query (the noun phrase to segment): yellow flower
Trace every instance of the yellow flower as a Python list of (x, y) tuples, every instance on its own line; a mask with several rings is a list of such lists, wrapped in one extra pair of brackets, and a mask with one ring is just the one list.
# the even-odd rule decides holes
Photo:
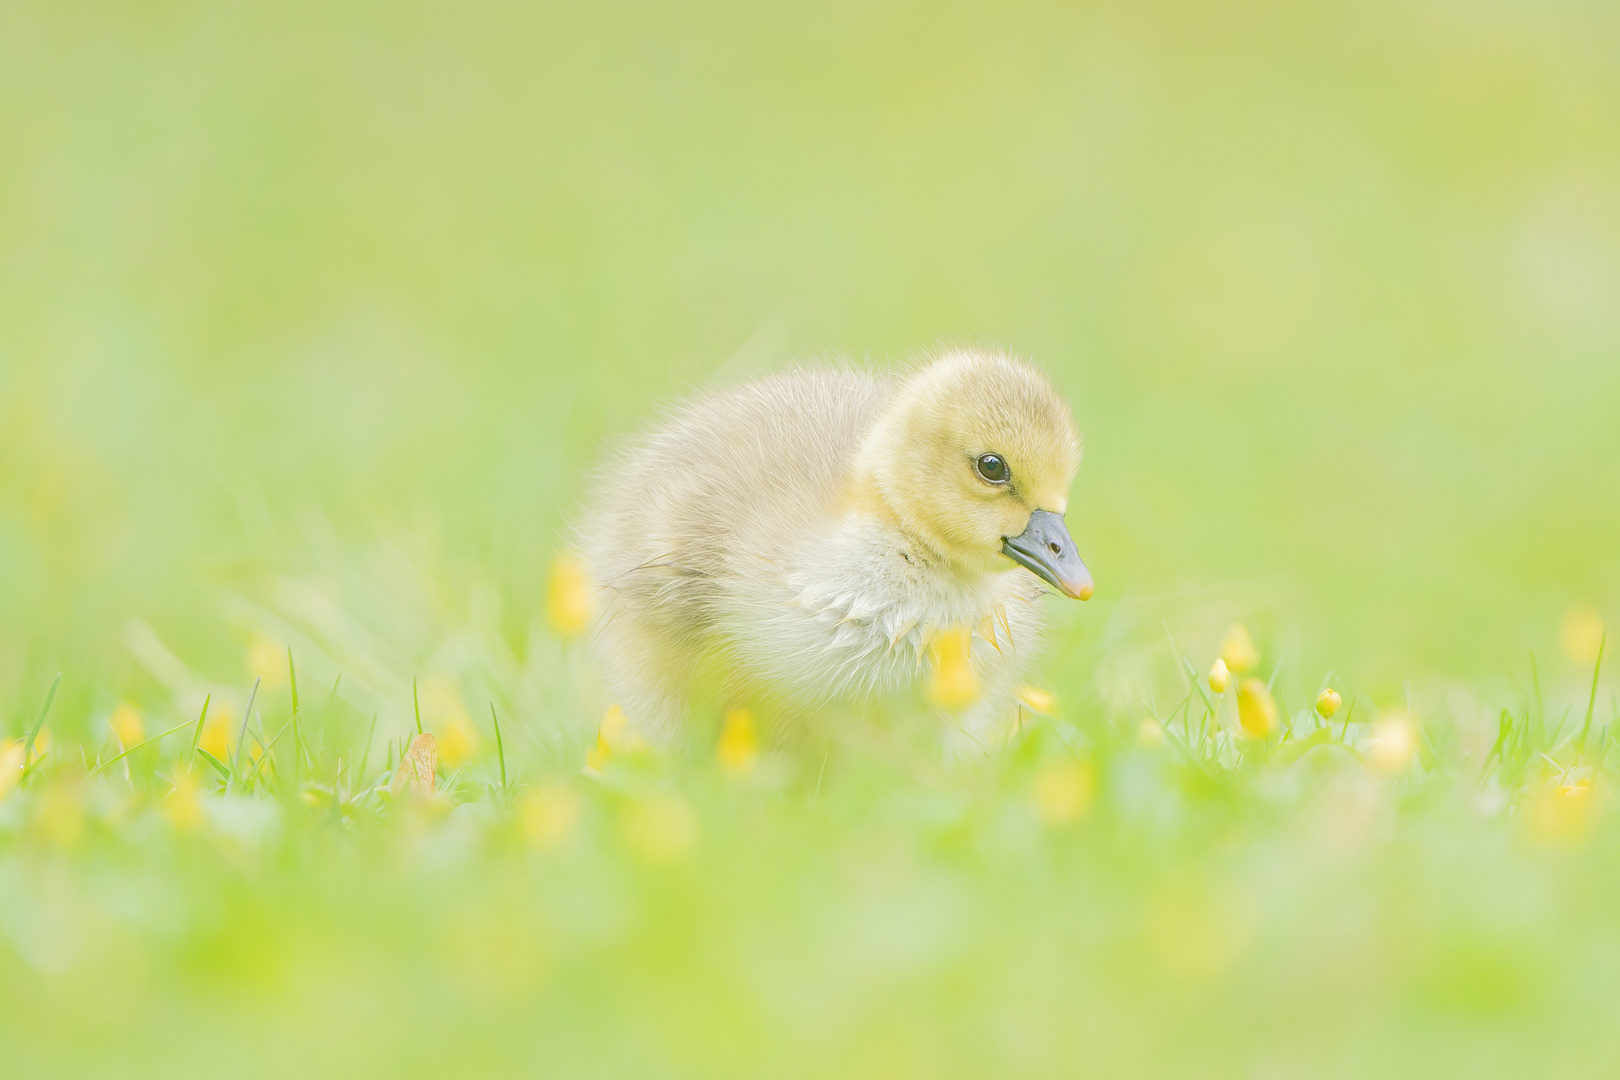
[(564, 637), (575, 637), (588, 626), (592, 612), (591, 596), (588, 574), (584, 564), (574, 553), (562, 552), (555, 556), (550, 573), (547, 607), (549, 621), (554, 631)]
[(1415, 748), (1415, 740), (1412, 728), (1405, 716), (1397, 713), (1382, 718), (1373, 725), (1368, 745), (1371, 760), (1376, 769), (1386, 773), (1397, 773), (1407, 767)]
[(119, 705), (109, 717), (108, 724), (113, 734), (123, 748), (127, 749), (139, 743), (144, 738), (144, 725), (138, 711), (131, 705), (125, 703)]
[(1315, 702), (1315, 712), (1324, 719), (1328, 719), (1334, 716), (1340, 708), (1342, 701), (1341, 695), (1330, 687), (1322, 691)]
[(609, 706), (605, 712), (599, 728), (599, 742), (604, 743), (608, 749), (617, 751), (628, 749), (632, 738), (630, 732), (627, 718), (621, 707), (615, 704)]
[(1568, 612), (1563, 623), (1560, 636), (1563, 648), (1572, 661), (1589, 669), (1596, 664), (1604, 639), (1605, 625), (1601, 616), (1595, 609), (1588, 607), (1579, 607)]
[(432, 675), (422, 680), (418, 688), (417, 704), (420, 708), (424, 728), (438, 729), (438, 749), (440, 760), (448, 767), (454, 767), (471, 758), (478, 750), (481, 737), (469, 714), (463, 699), (455, 683), (443, 675)]
[(1587, 831), (1594, 811), (1589, 779), (1583, 778), (1564, 784), (1548, 784), (1540, 793), (1526, 800), (1527, 813), (1525, 819), (1531, 835), (1541, 842), (1552, 845), (1570, 845), (1582, 841)]
[(699, 831), (698, 819), (688, 804), (678, 796), (669, 795), (650, 798), (638, 802), (627, 812), (623, 825), (625, 839), (633, 853), (650, 863), (669, 863), (682, 858), (696, 845)]
[(0, 799), (5, 798), (19, 783), (24, 765), (25, 743), (20, 739), (7, 739), (0, 742)]
[(1209, 688), (1217, 695), (1224, 694), (1229, 685), (1230, 673), (1227, 665), (1224, 659), (1216, 658), (1208, 673), (1207, 680)]
[(241, 764), (244, 775), (254, 775), (266, 781), (275, 779), (278, 775), (275, 757), (267, 755), (265, 749), (257, 743), (257, 740), (252, 740), (243, 755)]
[(1040, 818), (1050, 825), (1063, 825), (1072, 822), (1088, 809), (1094, 796), (1095, 778), (1089, 765), (1068, 757), (1044, 762), (1037, 771), (1030, 790), (1030, 798)]
[(1277, 724), (1277, 707), (1265, 683), (1257, 678), (1243, 680), (1238, 689), (1238, 708), (1240, 723), (1245, 733), (1252, 738), (1264, 738), (1274, 730)]
[(445, 723), (439, 741), (440, 758), (446, 766), (452, 768), (472, 758), (477, 750), (481, 741), (480, 735), (465, 713), (451, 716)]
[(249, 673), (252, 677), (259, 680), (267, 687), (277, 685), (287, 680), (289, 673), (287, 651), (264, 639), (256, 637), (250, 642), (247, 654), (247, 665)]
[(1020, 687), (1017, 692), (1018, 701), (1028, 710), (1038, 715), (1051, 716), (1055, 714), (1057, 703), (1053, 693), (1026, 685)]
[(198, 793), (198, 784), (190, 768), (178, 768), (173, 775), (173, 788), (163, 803), (163, 813), (175, 827), (182, 830), (193, 830), (203, 819)]
[(754, 717), (750, 709), (743, 707), (728, 709), (725, 715), (716, 751), (719, 764), (724, 771), (737, 775), (747, 774), (753, 767), (758, 757), (758, 744)]
[(1259, 655), (1246, 629), (1240, 624), (1233, 624), (1227, 631), (1222, 642), (1220, 656), (1231, 673), (1241, 675), (1249, 671), (1258, 663)]
[(970, 659), (971, 635), (967, 627), (954, 627), (935, 634), (929, 650), (934, 665), (928, 692), (929, 700), (939, 707), (954, 711), (971, 704), (979, 697), (979, 685)]
[(48, 753), (53, 743), (53, 737), (49, 728), (42, 728), (36, 734), (33, 745), (33, 762), (37, 762)]
[(581, 814), (583, 801), (572, 788), (559, 785), (544, 785), (523, 795), (517, 807), (517, 816), (522, 833), (529, 842), (541, 848), (552, 849), (560, 845), (572, 832)]
[(615, 704), (607, 708), (600, 723), (596, 745), (587, 753), (586, 768), (599, 771), (613, 755), (641, 751), (646, 745), (630, 731), (628, 720), (621, 707)]
[(204, 723), (197, 745), (224, 764), (229, 762), (230, 746), (234, 739), (235, 733), (233, 719), (226, 707), (222, 706), (211, 710)]

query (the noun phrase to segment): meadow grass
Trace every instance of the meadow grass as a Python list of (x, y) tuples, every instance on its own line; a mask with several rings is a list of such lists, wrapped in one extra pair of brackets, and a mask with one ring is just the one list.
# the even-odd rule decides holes
[[(1609, 627), (1618, 613), (1620, 252), (1620, 11), (1607, 4), (1274, 3), (909, 6), (342, 4), (0, 5), (0, 1055), (6, 1075), (1135, 1076), (1334, 1077), (1594, 1073), (1620, 1057), (1620, 829), (1613, 806), (1620, 734)], [(638, 748), (600, 693), (578, 630), (590, 599), (559, 539), (602, 456), (682, 393), (829, 356), (882, 367), (937, 339), (997, 344), (1034, 357), (1071, 401), (1088, 446), (1067, 520), (1099, 586), (1092, 602), (1061, 605), (1017, 719), (980, 758), (947, 759), (925, 690), (878, 715), (777, 746), (765, 715), (703, 703), (682, 746)]]
[[(1143, 699), (1121, 705), (1094, 677), (1060, 677), (982, 759), (946, 761), (930, 709), (787, 749), (744, 735), (744, 753), (715, 734), (660, 752), (588, 722), (542, 726), (509, 755), (492, 705), (487, 727), (461, 690), (432, 682), (426, 711), (404, 673), (392, 711), (407, 729), (373, 759), (370, 722), (331, 693), (316, 719), (299, 706), (296, 653), (249, 688), (218, 688), (191, 719), (150, 716), (90, 744), (46, 737), (32, 760), (16, 740), (4, 750), (14, 786), (0, 803), (5, 1021), (13, 1060), (31, 1074), (485, 1072), (555, 1075), (1425, 1075), (1444, 1067), (1492, 1075), (1583, 1068), (1613, 1052), (1619, 884), (1608, 863), (1620, 841), (1611, 809), (1620, 717), (1595, 698), (1474, 702), (1443, 686), (1383, 710), (1326, 673), (1307, 679), (1247, 647), (1254, 671), (1215, 693), (1197, 661), (1168, 639), (1144, 657)], [(584, 713), (567, 689), (578, 644), (549, 635), (523, 678), (558, 711)], [(417, 722), (446, 749), (434, 791), (389, 785)], [(210, 706), (242, 733), (216, 756), (202, 746)], [(1346, 705), (1326, 719), (1313, 707), (1326, 683), (1338, 687)], [(1272, 704), (1265, 713), (1239, 709), (1242, 689)], [(32, 732), (51, 733), (48, 700)]]

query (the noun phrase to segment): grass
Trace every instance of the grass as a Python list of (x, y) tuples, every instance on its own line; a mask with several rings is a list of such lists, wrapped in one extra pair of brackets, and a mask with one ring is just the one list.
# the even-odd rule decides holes
[[(585, 764), (594, 733), (587, 722), (534, 741), (509, 764), (495, 709), (466, 759), (443, 762), (434, 795), (390, 794), (391, 769), (364, 768), (372, 729), (335, 702), (315, 744), (287, 737), (298, 715), (291, 662), (278, 684), (222, 693), (249, 701), (228, 766), (188, 764), (206, 711), (124, 749), (114, 739), (54, 752), (0, 802), (0, 904), (6, 915), (4, 1022), (41, 1073), (236, 1071), (554, 1071), (566, 1075), (1069, 1075), (1073, 1072), (1245, 1075), (1270, 1067), (1319, 1075), (1425, 1074), (1450, 1061), (1493, 1075), (1578, 1066), (1610, 1053), (1616, 975), (1602, 948), (1616, 934), (1620, 884), (1605, 867), (1620, 841), (1611, 807), (1620, 716), (1598, 713), (1595, 725), (1551, 724), (1532, 695), (1499, 709), (1457, 703), (1455, 687), (1416, 691), (1401, 711), (1377, 710), (1337, 679), (1268, 672), (1280, 719), (1264, 738), (1246, 734), (1233, 685), (1212, 694), (1189, 657), (1168, 640), (1140, 659), (1153, 672), (1137, 707), (1113, 708), (1099, 682), (1068, 680), (1047, 716), (1028, 712), (986, 760), (943, 762), (925, 709), (811, 749), (722, 755), (711, 738), (670, 753), (612, 745)], [(431, 698), (421, 722), (447, 746), (474, 711), (456, 694)], [(540, 682), (562, 681), (579, 643), (552, 639)], [(1325, 720), (1311, 708), (1324, 682), (1339, 687), (1347, 708)], [(414, 727), (417, 700), (400, 700), (394, 715)]]
[[(0, 6), (0, 878), (0, 1045), (18, 1075), (1101, 1076), (1547, 1075), (1617, 1058), (1616, 690), (1606, 630), (1620, 611), (1620, 503), (1606, 496), (1619, 450), (1620, 129), (1620, 14), (1603, 4), (1143, 3), (961, 8), (883, 3), (812, 12), (714, 1), (676, 7), (262, 3)], [(1021, 720), (981, 761), (950, 762), (920, 700), (784, 752), (750, 713), (698, 709), (690, 745), (658, 754), (624, 745), (573, 632), (585, 591), (557, 552), (595, 461), (681, 393), (834, 352), (881, 365), (938, 338), (996, 343), (1036, 357), (1072, 402), (1088, 448), (1067, 519), (1099, 587), (1090, 603), (1060, 605)], [(435, 794), (390, 789), (419, 735), (436, 741)], [(1206, 675), (1222, 653), (1233, 671), (1218, 695)], [(1330, 686), (1343, 704), (1326, 722), (1312, 708)]]

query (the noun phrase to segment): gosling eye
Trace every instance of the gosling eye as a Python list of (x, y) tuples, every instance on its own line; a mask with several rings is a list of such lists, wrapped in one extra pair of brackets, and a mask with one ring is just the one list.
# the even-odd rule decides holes
[(995, 453), (987, 453), (978, 457), (975, 462), (975, 468), (979, 476), (992, 484), (1005, 484), (1010, 476), (1010, 471), (1004, 459)]

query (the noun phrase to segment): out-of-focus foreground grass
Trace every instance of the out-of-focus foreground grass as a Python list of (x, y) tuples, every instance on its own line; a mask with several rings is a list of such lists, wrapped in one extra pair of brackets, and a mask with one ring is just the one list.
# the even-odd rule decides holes
[[(1544, 1074), (1616, 1059), (1620, 988), (1614, 683), (1593, 668), (1620, 595), (1620, 363), (1620, 9), (1594, 3), (1156, 3), (1002, 7), (702, 5), (23, 3), (0, 6), (0, 731), (0, 1027), (9, 1072), (800, 1076)], [(917, 716), (784, 755), (704, 715), (686, 751), (654, 757), (595, 742), (602, 712), (577, 642), (547, 623), (547, 572), (590, 461), (679, 392), (831, 352), (886, 361), (938, 338), (1001, 343), (1037, 358), (1071, 397), (1089, 446), (1069, 521), (1100, 583), (1098, 600), (1064, 607), (1025, 724), (985, 762), (947, 767)], [(419, 711), (444, 755), (435, 799), (382, 792)], [(1260, 655), (1218, 701), (1201, 679), (1239, 621)], [(1330, 683), (1345, 707), (1325, 726), (1310, 706)]]

